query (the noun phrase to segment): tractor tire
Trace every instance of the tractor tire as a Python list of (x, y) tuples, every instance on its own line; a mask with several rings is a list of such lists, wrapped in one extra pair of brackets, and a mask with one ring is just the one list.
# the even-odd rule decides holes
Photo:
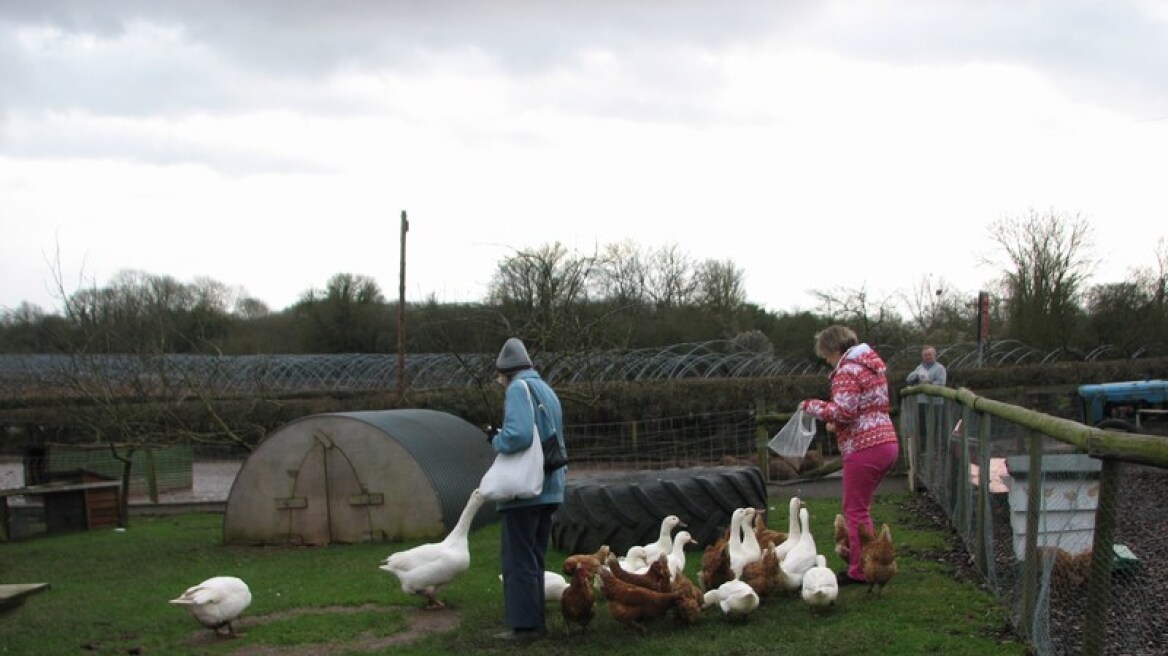
[(1096, 424), (1096, 428), (1110, 430), (1126, 432), (1137, 432), (1136, 426), (1133, 424), (1127, 421), (1119, 419), (1104, 419)]
[(659, 537), (662, 518), (676, 514), (702, 549), (720, 538), (729, 525), (730, 516), (737, 507), (767, 508), (768, 494), (765, 481), (757, 466), (660, 470), (606, 475), (567, 483), (564, 501), (552, 519), (552, 541), (556, 548), (569, 554), (592, 553), (607, 544), (614, 554), (623, 555), (631, 546), (651, 543)]

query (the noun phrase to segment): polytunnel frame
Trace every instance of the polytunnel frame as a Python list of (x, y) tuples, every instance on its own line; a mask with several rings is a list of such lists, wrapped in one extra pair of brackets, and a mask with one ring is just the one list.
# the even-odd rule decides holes
[[(74, 389), (79, 385), (124, 385), (125, 389), (180, 394), (198, 384), (226, 394), (381, 391), (392, 388), (399, 378), (394, 354), (289, 354), (229, 356), (192, 354), (119, 355), (115, 354), (0, 354), (0, 381), (11, 394), (20, 395), (23, 390), (40, 394), (52, 389)], [(827, 369), (821, 361), (806, 357), (779, 357), (772, 353), (744, 350), (733, 340), (723, 339), (635, 349), (563, 353), (532, 351), (538, 368), (550, 383), (773, 377), (817, 373)], [(968, 367), (1014, 365), (1035, 362), (1047, 364), (1062, 360), (1095, 361), (1108, 354), (1126, 351), (1112, 345), (1100, 345), (1083, 357), (1064, 349), (1042, 351), (1017, 340), (988, 341), (983, 352), (975, 341), (938, 347), (938, 358), (952, 371)], [(493, 378), (493, 353), (422, 353), (405, 355), (407, 382), (415, 390), (474, 386)], [(889, 365), (916, 366), (921, 346), (913, 345), (897, 349), (875, 346)], [(1166, 344), (1154, 343), (1135, 348), (1131, 360), (1164, 352)]]

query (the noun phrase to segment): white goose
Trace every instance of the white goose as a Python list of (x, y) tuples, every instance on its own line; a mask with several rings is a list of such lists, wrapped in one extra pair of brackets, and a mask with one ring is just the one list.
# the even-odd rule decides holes
[(673, 541), (673, 548), (667, 556), (667, 563), (669, 570), (671, 581), (676, 581), (679, 575), (684, 572), (686, 560), (685, 547), (690, 544), (697, 544), (697, 540), (693, 539), (691, 535), (688, 531), (683, 530), (678, 532)]
[(801, 508), (798, 513), (800, 525), (800, 532), (799, 539), (779, 564), (780, 570), (780, 583), (783, 588), (793, 592), (801, 589), (803, 577), (807, 570), (815, 566), (818, 553), (814, 539), (809, 527), (809, 516), (807, 508)]
[(672, 532), (674, 528), (681, 527), (687, 527), (685, 523), (681, 521), (679, 517), (675, 515), (669, 515), (662, 519), (660, 526), (658, 539), (651, 543), (644, 545), (646, 565), (653, 562), (662, 554), (667, 554), (671, 552), (673, 547), (673, 541)]
[[(756, 511), (754, 508), (745, 507), (736, 509), (731, 515), (730, 534), (727, 549), (730, 561), (730, 566), (736, 579), (741, 577), (742, 571), (746, 564), (757, 561), (761, 558), (761, 549), (751, 549), (744, 540), (743, 536), (748, 530), (752, 536), (751, 521)], [(753, 544), (757, 548), (757, 539)]]
[(221, 635), (220, 628), (226, 627), (230, 637), (239, 637), (243, 635), (236, 632), (232, 624), (250, 604), (252, 596), (246, 583), (239, 578), (228, 576), (218, 576), (210, 578), (195, 586), (188, 588), (180, 597), (170, 600), (169, 603), (186, 607), (199, 623)]
[(825, 555), (816, 555), (816, 565), (805, 572), (803, 576), (801, 594), (804, 601), (814, 608), (824, 608), (832, 606), (838, 597), (838, 583), (836, 575), (827, 565)]
[(787, 554), (799, 539), (800, 527), (798, 513), (803, 504), (797, 496), (793, 496), (789, 502), (789, 515), (788, 536), (786, 540), (775, 547), (776, 553), (780, 562), (785, 558)]
[(759, 607), (760, 599), (757, 593), (744, 581), (733, 579), (722, 584), (717, 588), (706, 592), (703, 596), (703, 609), (717, 604), (724, 614), (734, 616), (742, 616), (750, 613)]
[(485, 500), (476, 488), (471, 493), (456, 525), (441, 542), (424, 544), (389, 555), (378, 568), (393, 574), (399, 579), (402, 591), (408, 594), (416, 594), (427, 599), (427, 609), (441, 608), (445, 606), (437, 598), (438, 590), (450, 582), (469, 567), (470, 557), (467, 536), (473, 518)]

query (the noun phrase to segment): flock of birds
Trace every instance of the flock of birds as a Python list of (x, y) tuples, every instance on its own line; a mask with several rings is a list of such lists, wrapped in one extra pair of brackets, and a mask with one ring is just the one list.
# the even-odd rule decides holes
[[(797, 496), (790, 499), (787, 532), (767, 528), (763, 511), (749, 507), (735, 508), (722, 538), (704, 550), (696, 583), (686, 576), (687, 548), (697, 543), (676, 514), (662, 518), (657, 539), (647, 544), (633, 546), (621, 557), (604, 544), (594, 553), (569, 555), (560, 572), (544, 571), (544, 599), (559, 604), (566, 628), (584, 630), (593, 619), (601, 600), (617, 623), (644, 630), (644, 622), (671, 612), (682, 622), (693, 622), (704, 610), (716, 608), (726, 616), (740, 617), (752, 613), (768, 598), (778, 595), (798, 596), (813, 609), (829, 609), (835, 604), (839, 592), (837, 578), (818, 549), (810, 527), (809, 511)], [(477, 491), (473, 491), (456, 527), (441, 542), (425, 544), (391, 554), (379, 567), (397, 576), (403, 592), (424, 597), (427, 608), (442, 608), (437, 592), (469, 567), (467, 535), (471, 519), (483, 502)], [(861, 558), (870, 593), (875, 587), (878, 596), (897, 571), (896, 554), (889, 527), (884, 524), (878, 534), (866, 529), (861, 531)], [(834, 526), (835, 552), (847, 561), (848, 539), (842, 514), (836, 516)]]
[[(545, 600), (559, 604), (566, 628), (584, 630), (593, 619), (601, 599), (614, 621), (644, 631), (644, 622), (671, 612), (683, 623), (694, 622), (705, 610), (715, 608), (728, 617), (746, 617), (772, 596), (798, 596), (813, 609), (829, 609), (835, 604), (839, 594), (837, 578), (818, 549), (810, 528), (809, 511), (797, 496), (790, 499), (787, 532), (767, 528), (763, 511), (749, 507), (736, 508), (722, 537), (703, 551), (696, 584), (686, 576), (686, 548), (697, 543), (676, 514), (663, 517), (656, 541), (631, 547), (620, 557), (605, 544), (593, 553), (568, 555), (560, 572), (544, 572)], [(404, 593), (423, 597), (429, 610), (443, 607), (437, 593), (470, 567), (468, 533), (472, 520), (484, 501), (477, 489), (472, 491), (455, 527), (440, 542), (428, 543), (390, 554), (378, 567), (396, 576)], [(200, 623), (218, 633), (225, 627), (229, 636), (239, 636), (232, 624), (249, 605), (252, 597), (245, 583), (236, 577), (214, 577), (190, 588), (170, 603), (187, 607)], [(896, 552), (887, 523), (877, 534), (863, 526), (860, 535), (861, 559), (870, 594), (875, 587), (878, 596), (897, 571)], [(835, 552), (847, 562), (849, 551), (845, 520), (837, 514), (834, 524)]]

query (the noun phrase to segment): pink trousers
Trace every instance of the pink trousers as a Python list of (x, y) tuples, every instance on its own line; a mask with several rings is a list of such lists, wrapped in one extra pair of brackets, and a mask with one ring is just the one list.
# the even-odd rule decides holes
[(850, 560), (848, 570), (849, 578), (865, 581), (860, 556), (859, 526), (864, 525), (875, 532), (870, 513), (870, 505), (880, 482), (896, 463), (899, 456), (899, 444), (893, 442), (857, 451), (844, 457), (843, 462), (842, 499), (843, 513), (846, 519), (850, 552)]

